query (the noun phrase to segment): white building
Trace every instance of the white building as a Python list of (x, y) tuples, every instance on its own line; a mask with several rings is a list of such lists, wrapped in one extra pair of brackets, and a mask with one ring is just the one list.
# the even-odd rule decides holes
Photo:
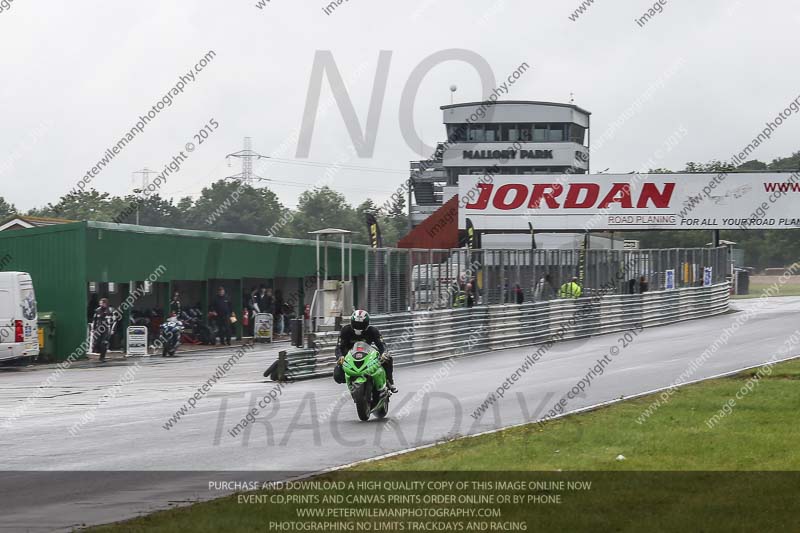
[(410, 218), (412, 226), (417, 226), (458, 193), (458, 176), (466, 174), (528, 174), (541, 173), (560, 174), (566, 172), (580, 174), (589, 173), (590, 113), (572, 104), (525, 101), (498, 101), (465, 103), (442, 106), (443, 121), (446, 126), (447, 141), (439, 144), (435, 158), (431, 161), (411, 162)]

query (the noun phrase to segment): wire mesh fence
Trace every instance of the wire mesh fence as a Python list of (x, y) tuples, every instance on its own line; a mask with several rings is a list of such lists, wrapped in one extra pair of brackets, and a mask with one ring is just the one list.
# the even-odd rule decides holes
[(419, 310), (464, 307), (479, 305), (540, 301), (563, 297), (582, 297), (600, 294), (628, 294), (723, 283), (729, 270), (728, 248), (709, 248), (645, 250), (597, 250), (443, 249), (369, 249), (366, 258), (366, 297), (369, 311), (379, 314)]

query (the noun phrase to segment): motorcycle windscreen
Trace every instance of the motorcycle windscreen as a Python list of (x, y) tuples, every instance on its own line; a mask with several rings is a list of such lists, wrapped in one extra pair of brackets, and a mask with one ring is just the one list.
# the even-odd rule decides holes
[(351, 353), (356, 360), (364, 359), (369, 353), (373, 351), (373, 347), (369, 344), (363, 341), (358, 341), (360, 342), (356, 342), (351, 351)]

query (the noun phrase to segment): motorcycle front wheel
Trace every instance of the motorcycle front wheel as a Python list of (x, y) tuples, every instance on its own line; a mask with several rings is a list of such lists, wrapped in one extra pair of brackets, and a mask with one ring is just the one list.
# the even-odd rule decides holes
[(368, 421), (370, 414), (370, 398), (368, 382), (357, 384), (352, 393), (352, 396), (356, 405), (358, 416), (361, 421)]

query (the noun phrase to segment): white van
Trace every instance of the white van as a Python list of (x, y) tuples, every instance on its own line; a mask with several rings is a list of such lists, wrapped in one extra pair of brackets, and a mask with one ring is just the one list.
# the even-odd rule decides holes
[(21, 272), (0, 272), (0, 361), (7, 361), (20, 358), (31, 358), (39, 355), (38, 324), (37, 306), (32, 279), (29, 274)]

